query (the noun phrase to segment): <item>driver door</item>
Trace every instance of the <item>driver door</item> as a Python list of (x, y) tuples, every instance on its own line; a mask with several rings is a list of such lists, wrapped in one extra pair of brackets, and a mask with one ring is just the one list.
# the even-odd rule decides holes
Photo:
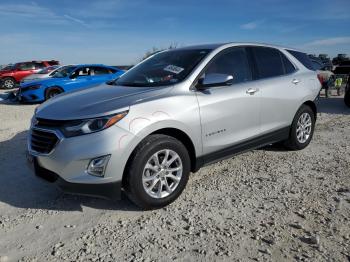
[(65, 86), (67, 90), (70, 90), (89, 87), (93, 85), (94, 84), (92, 80), (91, 73), (91, 68), (89, 67), (81, 67), (79, 68), (78, 68), (71, 74), (70, 79), (66, 84)]
[(196, 93), (199, 105), (201, 119), (203, 151), (204, 155), (230, 148), (255, 137), (260, 133), (260, 94), (259, 89), (253, 81), (252, 72), (247, 53), (245, 47), (234, 47), (225, 50), (214, 57), (201, 77), (204, 77), (208, 74), (224, 74), (233, 76), (233, 84), (228, 86), (224, 85), (212, 87), (202, 90), (197, 90)]

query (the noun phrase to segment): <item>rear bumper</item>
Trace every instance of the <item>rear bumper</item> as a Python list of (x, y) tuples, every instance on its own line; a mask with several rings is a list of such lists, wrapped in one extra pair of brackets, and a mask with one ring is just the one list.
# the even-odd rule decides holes
[(94, 184), (74, 183), (66, 181), (57, 174), (39, 165), (37, 158), (27, 153), (27, 163), (30, 168), (35, 174), (38, 177), (48, 182), (56, 184), (60, 189), (69, 194), (73, 194), (91, 196), (98, 197), (111, 200), (120, 200), (121, 196), (121, 181), (111, 182), (99, 184)]

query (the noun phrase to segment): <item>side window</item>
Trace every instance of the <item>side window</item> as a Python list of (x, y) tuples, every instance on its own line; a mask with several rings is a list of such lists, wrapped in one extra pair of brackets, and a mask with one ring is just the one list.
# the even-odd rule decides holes
[(93, 74), (96, 75), (102, 75), (109, 74), (111, 73), (109, 69), (108, 68), (100, 67), (94, 67), (93, 70)]
[(296, 68), (295, 67), (284, 54), (281, 53), (281, 56), (285, 71), (285, 74), (289, 74), (294, 72), (295, 70), (296, 72)]
[(249, 64), (245, 48), (243, 47), (235, 47), (218, 55), (211, 63), (204, 74), (210, 74), (215, 73), (231, 75), (233, 76), (233, 83), (237, 83), (244, 82), (252, 80), (252, 73)]
[(311, 70), (314, 70), (312, 63), (307, 55), (304, 53), (292, 50), (286, 50), (291, 54), (301, 63), (307, 68)]
[(284, 73), (284, 68), (279, 50), (273, 48), (265, 47), (253, 47), (253, 53), (255, 58), (257, 69), (258, 76), (261, 80), (261, 78), (265, 78), (283, 75)]
[(88, 67), (80, 67), (82, 68), (78, 68), (72, 75), (73, 79), (74, 77), (89, 76), (91, 72), (91, 69)]
[(25, 63), (20, 63), (18, 67), (18, 69), (23, 71), (30, 70), (34, 70), (35, 68), (33, 63), (29, 62)]
[(41, 69), (45, 68), (45, 65), (44, 64), (39, 62), (36, 62), (34, 63), (35, 69)]

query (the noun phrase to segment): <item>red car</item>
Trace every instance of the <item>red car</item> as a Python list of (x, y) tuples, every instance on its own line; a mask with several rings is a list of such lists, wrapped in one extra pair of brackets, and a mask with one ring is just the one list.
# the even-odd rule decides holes
[(46, 67), (55, 65), (59, 65), (59, 62), (54, 60), (50, 60), (52, 61), (37, 61), (23, 62), (17, 63), (13, 65), (10, 65), (0, 70), (0, 77), (1, 85), (3, 88), (10, 89), (14, 88), (23, 78), (36, 72)]

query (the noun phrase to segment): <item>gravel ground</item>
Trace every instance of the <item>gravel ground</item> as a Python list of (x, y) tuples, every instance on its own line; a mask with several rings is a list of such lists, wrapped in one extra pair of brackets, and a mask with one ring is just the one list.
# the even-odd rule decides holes
[[(195, 260), (208, 261), (350, 261), (350, 110), (344, 106), (340, 98), (321, 99), (314, 139), (306, 149), (296, 152), (288, 152), (277, 146), (272, 146), (246, 153), (204, 168), (192, 175), (185, 191), (175, 203), (163, 209), (145, 212), (141, 211), (125, 199), (116, 203), (93, 198), (65, 195), (53, 186), (35, 178), (25, 165), (26, 133), (35, 105), (17, 105), (0, 102), (0, 261), (90, 261), (191, 261)], [(4, 98), (4, 90), (0, 95)]]

